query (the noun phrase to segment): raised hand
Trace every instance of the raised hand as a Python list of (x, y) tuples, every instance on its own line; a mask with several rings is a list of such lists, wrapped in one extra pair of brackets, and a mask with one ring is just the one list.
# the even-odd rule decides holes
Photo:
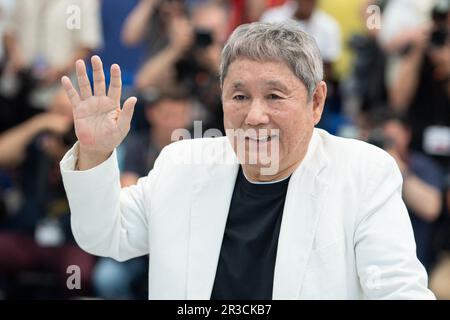
[(134, 97), (129, 98), (124, 102), (122, 110), (120, 107), (121, 91), (122, 87), (120, 67), (116, 64), (111, 66), (111, 80), (107, 94), (106, 89), (105, 78), (101, 59), (97, 56), (93, 56), (91, 60), (93, 69), (94, 89), (94, 95), (92, 92), (90, 83), (86, 73), (86, 68), (84, 63), (81, 59), (76, 62), (76, 70), (79, 92), (75, 89), (70, 79), (65, 76), (61, 79), (62, 84), (72, 104), (75, 130), (79, 143), (79, 148), (78, 169), (83, 170), (91, 168), (99, 164), (108, 158), (114, 149), (123, 141), (129, 130), (132, 116), (137, 99)]

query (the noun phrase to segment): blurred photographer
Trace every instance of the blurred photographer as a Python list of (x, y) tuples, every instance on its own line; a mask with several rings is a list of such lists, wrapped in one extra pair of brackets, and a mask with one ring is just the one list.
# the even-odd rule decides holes
[(125, 20), (123, 27), (121, 38), (122, 42), (128, 46), (134, 46), (143, 43), (146, 47), (146, 53), (145, 58), (150, 58), (164, 48), (168, 42), (167, 36), (170, 23), (174, 17), (186, 17), (187, 11), (183, 0), (140, 0)]
[(60, 77), (65, 74), (72, 74), (74, 62), (79, 59), (83, 59), (100, 46), (102, 42), (99, 5), (99, 0), (80, 0), (38, 1), (16, 0), (13, 13), (7, 24), (5, 33), (6, 63), (0, 82), (0, 93), (4, 96), (11, 99), (16, 109), (30, 108), (31, 115), (34, 109), (41, 110), (49, 106), (60, 87), (59, 82)]
[(411, 41), (406, 44), (399, 53), (400, 61), (393, 81), (389, 88), (390, 103), (394, 110), (410, 117), (412, 131), (411, 146), (414, 150), (422, 151), (438, 160), (444, 168), (450, 168), (450, 114), (449, 110), (450, 102), (450, 38), (449, 34), (450, 26), (450, 0), (439, 0), (432, 12), (432, 24), (421, 31), (414, 34)]
[(174, 16), (170, 19), (168, 32), (169, 38), (168, 45), (154, 56), (144, 63), (136, 78), (136, 86), (141, 92), (150, 88), (164, 91), (176, 89), (183, 91), (187, 90), (193, 96), (198, 99), (207, 112), (205, 119), (208, 123), (207, 127), (212, 127), (223, 129), (220, 93), (220, 85), (218, 79), (218, 73), (220, 54), (227, 35), (227, 15), (225, 10), (222, 6), (209, 2), (205, 4), (201, 4), (194, 8), (190, 19), (182, 16)]
[(405, 118), (393, 115), (384, 115), (378, 128), (373, 131), (368, 141), (384, 149), (395, 159), (403, 177), (403, 198), (409, 212), (413, 228), (416, 241), (418, 258), (427, 269), (430, 265), (431, 259), (431, 241), (432, 223), (437, 220), (441, 213), (442, 209), (442, 193), (444, 186), (443, 174), (440, 166), (429, 157), (417, 151), (410, 150), (409, 146), (411, 138), (411, 131), (408, 122)]
[(152, 168), (156, 159), (163, 148), (172, 142), (172, 133), (178, 129), (191, 129), (193, 102), (191, 98), (187, 93), (181, 92), (167, 91), (169, 92), (161, 92), (151, 100), (149, 97), (142, 97), (145, 103), (144, 112), (145, 119), (149, 128), (138, 132), (134, 132), (125, 139), (122, 149), (124, 155), (123, 162), (121, 166), (121, 178), (120, 180), (122, 187), (136, 184), (139, 178), (147, 175)]
[[(82, 251), (74, 242), (70, 226), (70, 211), (65, 194), (59, 168), (59, 160), (76, 140), (72, 124), (72, 111), (67, 97), (61, 90), (53, 100), (47, 111), (33, 117), (21, 124), (6, 131), (0, 135), (0, 167), (11, 174), (11, 188), (15, 189), (17, 197), (14, 207), (6, 207), (7, 216), (0, 224), (0, 275), (6, 275), (9, 282), (5, 291), (8, 298), (11, 293), (11, 286), (17, 285), (12, 281), (24, 271), (50, 272), (56, 277), (59, 291), (55, 292), (57, 299), (65, 296), (86, 294), (89, 290), (91, 270), (95, 261), (94, 257)], [(81, 290), (69, 291), (66, 285), (67, 269), (71, 264), (81, 267)]]

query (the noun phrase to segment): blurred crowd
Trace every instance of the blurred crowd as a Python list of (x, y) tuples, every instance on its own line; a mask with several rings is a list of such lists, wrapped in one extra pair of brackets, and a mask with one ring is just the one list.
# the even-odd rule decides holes
[[(120, 263), (110, 259), (94, 257), (82, 251), (75, 243), (70, 228), (70, 214), (59, 170), (59, 161), (76, 140), (72, 123), (71, 106), (60, 85), (61, 75), (74, 76), (74, 62), (98, 53), (104, 62), (107, 80), (109, 64), (117, 63), (121, 66), (124, 98), (134, 94), (139, 97), (130, 133), (118, 150), (122, 186), (133, 184), (150, 170), (161, 149), (172, 141), (172, 132), (180, 127), (192, 131), (193, 121), (202, 121), (202, 130), (214, 128), (224, 132), (218, 73), (221, 50), (227, 38), (237, 25), (254, 21), (275, 22), (293, 20), (303, 30), (315, 38), (322, 53), (329, 91), (324, 114), (319, 126), (333, 134), (368, 141), (388, 151), (397, 162), (403, 176), (403, 197), (409, 212), (416, 240), (418, 256), (428, 271), (431, 288), (440, 300), (450, 298), (450, 0), (125, 0), (117, 1), (83, 0), (0, 0), (0, 204), (0, 299), (32, 298), (36, 299), (94, 297), (109, 299), (146, 299), (148, 256)], [(81, 269), (80, 289), (70, 290), (67, 285), (68, 269), (73, 264)]]

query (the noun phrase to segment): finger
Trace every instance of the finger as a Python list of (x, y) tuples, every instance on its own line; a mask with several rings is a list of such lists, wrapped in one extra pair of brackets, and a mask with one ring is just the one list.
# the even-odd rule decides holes
[(80, 94), (82, 99), (86, 99), (92, 96), (92, 92), (90, 83), (86, 72), (86, 68), (85, 64), (83, 60), (78, 60), (76, 63), (76, 72), (78, 81), (78, 85), (80, 90)]
[(62, 85), (67, 95), (71, 102), (73, 108), (76, 108), (80, 102), (80, 98), (70, 79), (66, 76), (63, 76), (61, 80)]
[(121, 131), (126, 132), (128, 132), (133, 114), (137, 99), (136, 97), (130, 97), (125, 101), (118, 120), (118, 124), (121, 129)]
[(119, 105), (120, 105), (121, 93), (122, 85), (121, 76), (121, 72), (120, 68), (117, 64), (113, 64), (111, 67), (111, 72), (110, 83), (108, 91), (108, 96), (112, 99)]
[(106, 95), (105, 74), (104, 76), (103, 66), (102, 62), (99, 56), (96, 55), (91, 58), (92, 68), (93, 68), (94, 90), (94, 94), (97, 96), (102, 96)]

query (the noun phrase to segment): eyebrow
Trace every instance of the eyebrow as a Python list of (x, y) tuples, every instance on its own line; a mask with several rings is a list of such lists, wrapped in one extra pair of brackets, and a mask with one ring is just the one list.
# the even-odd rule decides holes
[[(287, 86), (277, 80), (268, 80), (266, 81), (265, 82), (266, 86), (279, 89), (282, 91), (287, 92), (288, 90)], [(241, 81), (236, 81), (232, 83), (233, 90), (234, 89), (238, 89), (245, 88), (245, 86), (243, 82)]]
[(269, 87), (275, 88), (285, 92), (287, 92), (289, 91), (286, 85), (285, 85), (279, 81), (275, 80), (269, 80), (264, 83)]
[(244, 82), (238, 81), (236, 81), (232, 83), (233, 90), (234, 89), (240, 89), (245, 87), (246, 86), (242, 83)]

